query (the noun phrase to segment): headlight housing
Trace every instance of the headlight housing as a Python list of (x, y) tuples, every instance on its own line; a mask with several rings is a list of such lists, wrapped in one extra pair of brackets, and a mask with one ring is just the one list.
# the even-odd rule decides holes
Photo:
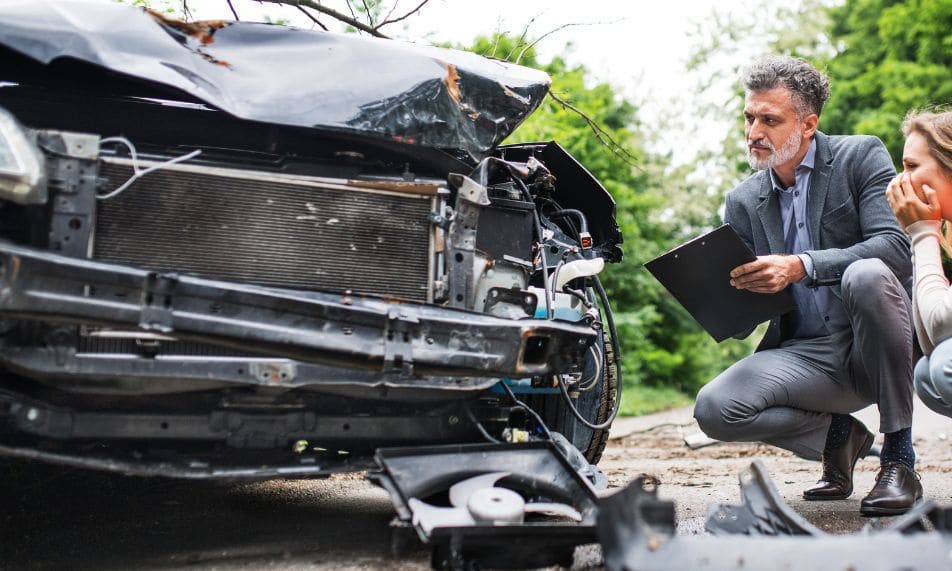
[(0, 108), (0, 198), (21, 204), (44, 204), (47, 199), (46, 171), (44, 156), (36, 145), (33, 138), (8, 111)]

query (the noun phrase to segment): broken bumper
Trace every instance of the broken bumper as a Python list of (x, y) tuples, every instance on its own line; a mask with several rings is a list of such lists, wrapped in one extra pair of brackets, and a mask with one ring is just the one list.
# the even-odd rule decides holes
[(0, 241), (0, 318), (132, 327), (181, 339), (215, 344), (255, 353), (278, 356), (309, 363), (374, 371), (381, 374), (406, 378), (427, 376), (497, 377), (559, 374), (574, 370), (597, 335), (593, 327), (563, 321), (511, 320), (435, 306), (351, 295), (284, 290), (224, 282), (177, 274), (153, 272), (122, 265), (67, 257)]

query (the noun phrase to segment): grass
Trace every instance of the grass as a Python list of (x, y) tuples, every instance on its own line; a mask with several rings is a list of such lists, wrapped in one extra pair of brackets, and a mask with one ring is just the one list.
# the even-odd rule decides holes
[(693, 399), (676, 389), (669, 387), (653, 387), (638, 384), (625, 386), (622, 393), (622, 400), (619, 411), (619, 416), (637, 416), (677, 407), (693, 404)]

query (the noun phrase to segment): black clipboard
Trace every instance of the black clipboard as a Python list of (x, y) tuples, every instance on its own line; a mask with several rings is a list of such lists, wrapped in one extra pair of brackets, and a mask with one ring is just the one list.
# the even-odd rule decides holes
[(737, 289), (730, 285), (730, 272), (733, 268), (756, 259), (752, 251), (728, 223), (714, 230), (689, 241), (656, 258), (645, 263), (646, 267), (717, 342), (747, 331), (759, 324), (789, 311), (795, 307), (792, 296), (787, 289), (770, 295)]

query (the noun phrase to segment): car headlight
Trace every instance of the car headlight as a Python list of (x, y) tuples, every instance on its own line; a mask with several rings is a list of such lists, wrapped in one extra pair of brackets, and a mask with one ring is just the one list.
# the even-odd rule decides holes
[(19, 123), (12, 114), (0, 107), (0, 199), (10, 200), (19, 204), (44, 204), (47, 199), (46, 173), (44, 156), (23, 127)]

